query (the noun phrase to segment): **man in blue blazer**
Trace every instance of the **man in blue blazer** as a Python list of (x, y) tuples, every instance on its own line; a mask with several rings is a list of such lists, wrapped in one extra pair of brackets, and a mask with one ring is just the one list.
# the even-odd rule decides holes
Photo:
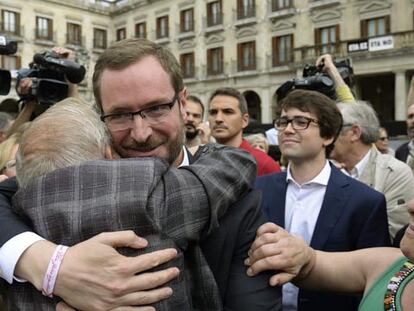
[[(278, 132), (279, 144), (282, 154), (289, 162), (286, 173), (273, 174), (259, 177), (255, 186), (263, 192), (262, 207), (269, 220), (284, 228), (291, 233), (300, 236), (314, 249), (328, 251), (347, 251), (376, 246), (386, 246), (390, 245), (385, 198), (382, 194), (344, 174), (327, 160), (327, 156), (332, 149), (335, 140), (342, 128), (342, 116), (334, 102), (322, 94), (311, 91), (298, 90), (290, 93), (280, 104), (281, 111), (274, 124)], [(283, 288), (283, 310), (358, 310), (358, 298), (318, 292), (303, 291), (288, 283)], [(268, 269), (272, 269), (269, 259)]]

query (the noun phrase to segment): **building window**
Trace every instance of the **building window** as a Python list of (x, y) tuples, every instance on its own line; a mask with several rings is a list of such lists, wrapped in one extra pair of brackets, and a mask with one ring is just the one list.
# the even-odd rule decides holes
[(181, 32), (185, 32), (194, 31), (194, 10), (192, 9), (188, 9), (180, 12), (180, 30)]
[(107, 45), (107, 31), (103, 29), (100, 29), (94, 28), (94, 48), (105, 49), (106, 49)]
[(255, 70), (256, 68), (256, 58), (255, 47), (255, 43), (254, 41), (252, 42), (247, 42), (238, 44), (238, 70), (240, 71), (251, 70)]
[(192, 53), (181, 54), (180, 56), (180, 60), (183, 76), (185, 78), (190, 78), (195, 76), (195, 59), (193, 51)]
[(67, 44), (78, 45), (80, 46), (82, 42), (81, 31), (81, 25), (77, 24), (69, 23), (67, 23)]
[(223, 47), (217, 47), (219, 48), (214, 48), (207, 50), (207, 74), (210, 75), (215, 75), (222, 74), (223, 72)]
[(390, 16), (384, 16), (382, 17), (374, 18), (361, 21), (361, 37), (365, 38), (368, 37), (378, 36), (385, 35), (390, 33)]
[(238, 19), (242, 19), (255, 16), (255, 1), (253, 0), (238, 0), (237, 5), (237, 15)]
[(140, 22), (142, 23), (137, 23), (135, 26), (135, 37), (138, 38), (146, 38), (147, 34), (146, 33), (146, 23), (144, 22)]
[(126, 39), (126, 28), (120, 28), (116, 30), (116, 40), (118, 41), (122, 41), (120, 40)]
[(221, 1), (215, 1), (207, 3), (207, 26), (209, 27), (221, 24), (222, 22), (222, 16)]
[(272, 40), (272, 56), (273, 61), (272, 62), (274, 67), (277, 66), (289, 63), (293, 61), (293, 35), (284, 35), (286, 36), (281, 36), (273, 37)]
[(0, 59), (1, 59), (1, 63), (0, 66), (2, 69), (11, 70), (21, 69), (21, 58), (20, 56), (12, 55), (2, 55)]
[(169, 37), (169, 21), (168, 16), (163, 16), (156, 19), (157, 23), (156, 21), (157, 33), (157, 39)]
[(48, 18), (42, 17), (36, 17), (36, 39), (49, 40), (53, 40), (53, 20)]
[(277, 11), (285, 9), (293, 7), (292, 6), (292, 0), (272, 0), (272, 11)]
[(326, 27), (315, 29), (315, 45), (317, 45), (316, 50), (317, 54), (333, 53), (337, 53), (339, 49), (338, 44), (340, 40), (339, 35), (339, 24), (334, 26)]
[(2, 10), (2, 31), (6, 32), (11, 34), (20, 35), (20, 14), (16, 12), (4, 10)]

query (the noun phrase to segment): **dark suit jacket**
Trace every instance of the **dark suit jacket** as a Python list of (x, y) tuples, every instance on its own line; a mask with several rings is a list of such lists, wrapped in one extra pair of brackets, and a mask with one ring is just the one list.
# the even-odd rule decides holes
[[(257, 227), (264, 222), (264, 218), (259, 208), (260, 196), (254, 191), (249, 193), (229, 209), (235, 211), (225, 215), (220, 222), (220, 227), (212, 231), (200, 244), (206, 259), (217, 282), (221, 296), (226, 310), (280, 310), (280, 289), (273, 289), (268, 286), (268, 279), (271, 273), (265, 273), (255, 278), (247, 277), (243, 260), (247, 257), (247, 252), (254, 238)], [(190, 241), (185, 251), (186, 264), (193, 271), (197, 271), (201, 273), (191, 273), (196, 278), (195, 283), (204, 284), (202, 276), (206, 274), (204, 270), (209, 268), (199, 264), (201, 260), (193, 260), (201, 257), (197, 241)], [(14, 225), (23, 233), (25, 226), (21, 221), (15, 221), (15, 215), (7, 211), (8, 207), (0, 206), (0, 210), (5, 218), (14, 221)], [(5, 196), (0, 196), (3, 201), (12, 195), (14, 187), (8, 187), (8, 183), (2, 185), (7, 191)], [(197, 296), (192, 299), (200, 301), (197, 293), (202, 291), (195, 291), (191, 294)], [(212, 289), (207, 289), (203, 291), (208, 293)], [(216, 181), (216, 186), (220, 187), (220, 183)], [(2, 227), (0, 218), (0, 232)], [(6, 236), (13, 236), (5, 232)], [(214, 181), (209, 179), (208, 183)], [(138, 173), (133, 176), (140, 176)], [(202, 172), (199, 176), (203, 176)]]
[[(352, 178), (347, 176), (331, 165), (332, 170), (327, 187), (326, 192), (310, 244), (314, 249), (326, 251), (349, 251), (363, 248), (390, 245), (387, 220), (386, 204), (384, 196), (380, 193)], [(269, 220), (280, 226), (285, 227), (285, 201), (287, 188), (286, 173), (278, 173), (257, 178), (255, 187), (263, 191), (262, 207)], [(298, 310), (337, 310), (357, 310), (358, 302), (354, 297), (343, 296), (299, 290)]]
[(398, 147), (395, 153), (395, 157), (399, 160), (405, 163), (407, 159), (409, 152), (408, 146), (409, 142), (407, 142)]

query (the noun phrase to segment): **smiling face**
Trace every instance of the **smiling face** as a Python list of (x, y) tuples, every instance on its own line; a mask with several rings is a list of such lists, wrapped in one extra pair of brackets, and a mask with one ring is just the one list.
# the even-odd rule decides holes
[[(306, 161), (318, 159), (325, 161), (325, 147), (332, 143), (333, 138), (322, 138), (320, 135), (320, 130), (318, 125), (311, 121), (307, 129), (301, 130), (294, 130), (291, 123), (283, 130), (279, 130), (278, 133), (279, 146), (283, 156), (294, 163), (302, 163)], [(317, 119), (316, 116), (309, 112), (304, 112), (296, 108), (290, 108), (290, 109), (282, 111), (281, 116), (292, 120), (295, 117), (305, 117), (313, 119)]]
[[(102, 108), (104, 115), (119, 112), (133, 112), (159, 104), (168, 103), (176, 95), (169, 76), (155, 57), (148, 56), (124, 69), (116, 70), (104, 69), (100, 82)], [(178, 99), (167, 116), (156, 125), (149, 125), (146, 120), (139, 116), (135, 116), (132, 128), (120, 131), (111, 131), (114, 149), (123, 157), (127, 158), (136, 157), (159, 157), (165, 159), (171, 164), (180, 162), (184, 137), (184, 125), (183, 120), (185, 112), (186, 96), (186, 91), (184, 90), (177, 94)]]
[[(208, 119), (211, 130), (211, 134), (219, 143), (236, 147), (240, 145), (242, 138), (242, 131), (248, 124), (249, 114), (242, 114), (240, 108), (238, 99), (234, 97), (225, 95), (218, 95), (213, 97), (209, 105), (209, 115)], [(232, 143), (237, 141), (237, 144)]]
[(410, 215), (410, 218), (408, 228), (407, 228), (400, 245), (401, 250), (405, 256), (411, 260), (412, 261), (414, 261), (414, 200), (410, 200), (407, 204), (408, 211)]

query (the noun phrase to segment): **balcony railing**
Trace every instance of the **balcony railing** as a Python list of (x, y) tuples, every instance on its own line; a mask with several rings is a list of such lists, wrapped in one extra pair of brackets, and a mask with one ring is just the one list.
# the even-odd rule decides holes
[(9, 36), (16, 37), (23, 37), (24, 31), (24, 26), (22, 25), (15, 25), (15, 27), (12, 27), (3, 23), (0, 23), (0, 32)]
[(393, 47), (381, 50), (382, 51), (370, 51), (368, 48), (364, 50), (353, 52), (348, 52), (348, 45), (353, 42), (358, 41), (367, 41), (374, 38), (364, 38), (355, 40), (343, 41), (329, 44), (299, 47), (294, 49), (294, 63), (298, 64), (313, 63), (317, 57), (324, 53), (329, 53), (336, 57), (342, 58), (350, 56), (357, 57), (365, 57), (368, 53), (371, 55), (375, 55), (375, 53), (394, 53), (399, 51), (402, 52), (409, 50), (414, 51), (414, 31), (407, 31), (403, 32), (399, 32), (390, 34), (385, 36), (391, 36), (393, 39)]
[(85, 46), (85, 38), (84, 36), (78, 37), (72, 35), (67, 33), (66, 36), (66, 45), (81, 46)]
[(237, 13), (237, 18), (238, 20), (253, 17), (255, 17), (255, 7), (253, 6), (246, 8), (240, 7), (242, 8), (238, 8)]

